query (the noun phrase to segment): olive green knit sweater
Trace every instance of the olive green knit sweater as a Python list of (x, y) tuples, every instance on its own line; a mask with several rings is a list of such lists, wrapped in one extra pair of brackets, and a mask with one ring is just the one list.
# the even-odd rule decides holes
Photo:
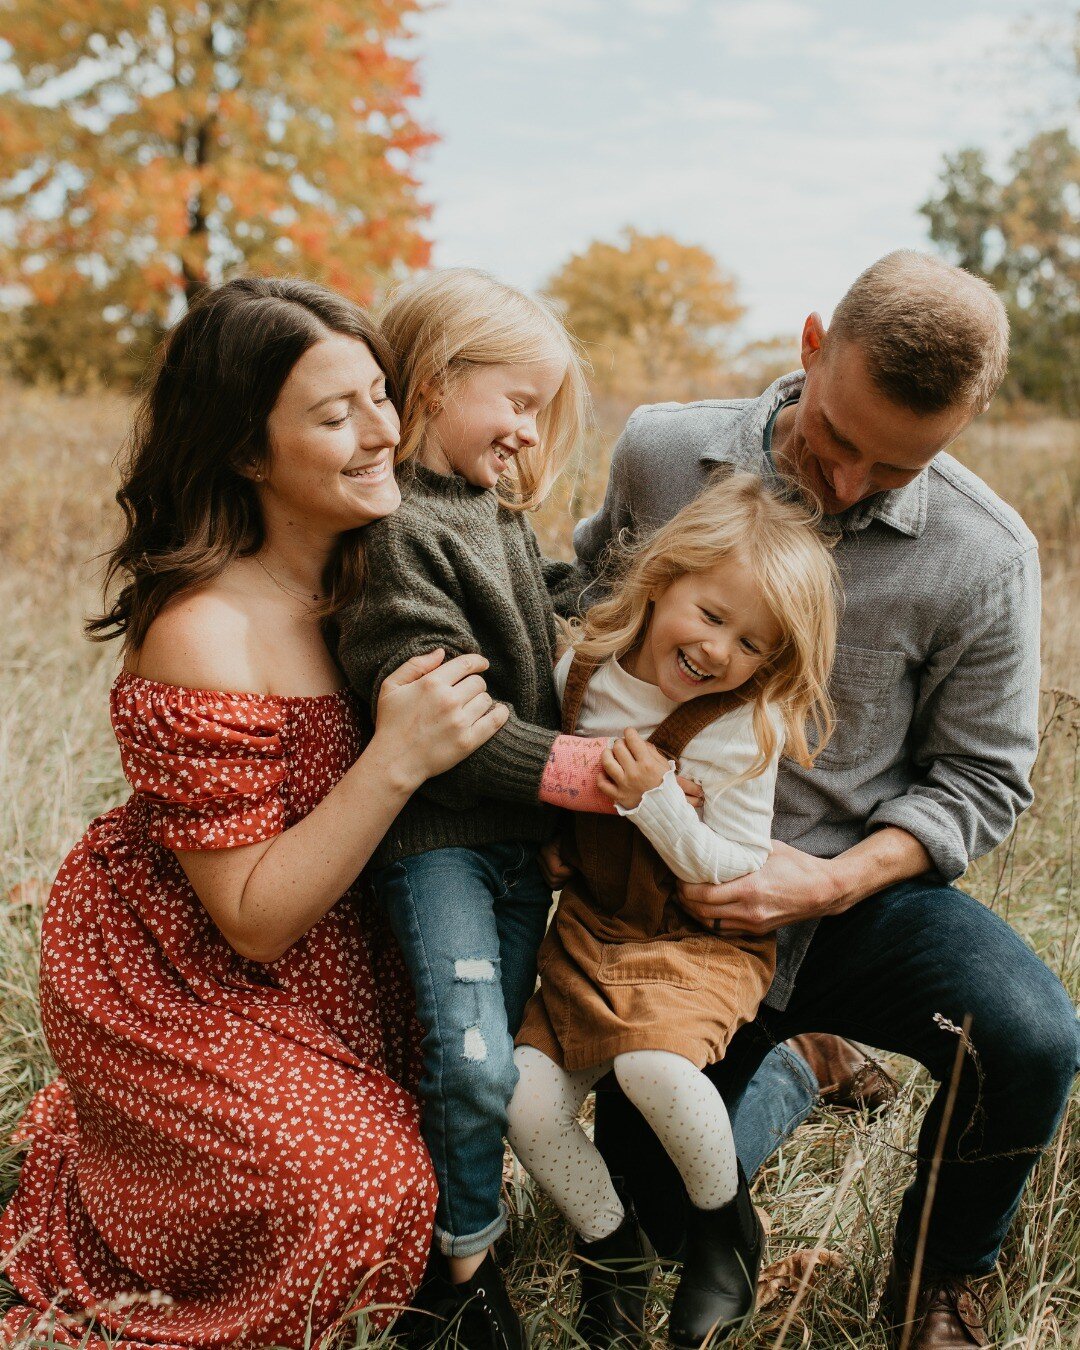
[(471, 847), (510, 840), (539, 843), (551, 833), (553, 813), (536, 801), (540, 783), (561, 720), (553, 679), (555, 628), (553, 612), (574, 613), (585, 580), (572, 564), (544, 560), (525, 513), (509, 511), (493, 492), (415, 465), (403, 474), (401, 508), (365, 529), (367, 572), (362, 599), (340, 616), (339, 658), (348, 678), (374, 714), (382, 681), (407, 659), (441, 646), (449, 657), (477, 651), (490, 661), (484, 676), (491, 696), (511, 707), (510, 719), (492, 738), (456, 767), (430, 781), (408, 801), (372, 858), (376, 866), (445, 846)]

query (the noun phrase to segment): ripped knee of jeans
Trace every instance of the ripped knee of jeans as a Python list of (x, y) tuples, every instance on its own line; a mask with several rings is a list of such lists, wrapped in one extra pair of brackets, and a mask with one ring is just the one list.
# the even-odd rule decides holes
[[(454, 966), (454, 980), (463, 984), (493, 984), (496, 976), (494, 963), (490, 959), (479, 957), (456, 959)], [(484, 1063), (488, 1057), (488, 1047), (479, 1023), (465, 1027), (463, 1035), (462, 1058), (474, 1063)]]
[(454, 970), (455, 980), (464, 983), (493, 983), (495, 978), (495, 970), (493, 962), (486, 958), (463, 958), (455, 961)]

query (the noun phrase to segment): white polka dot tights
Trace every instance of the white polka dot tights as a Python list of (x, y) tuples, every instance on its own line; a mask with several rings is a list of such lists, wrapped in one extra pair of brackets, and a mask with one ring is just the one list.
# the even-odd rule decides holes
[(515, 1154), (579, 1235), (592, 1242), (616, 1230), (625, 1212), (602, 1157), (579, 1123), (578, 1115), (589, 1091), (612, 1067), (622, 1090), (644, 1116), (679, 1170), (692, 1203), (700, 1209), (717, 1209), (732, 1199), (737, 1189), (736, 1157), (730, 1122), (722, 1098), (692, 1062), (671, 1052), (643, 1050), (624, 1053), (607, 1062), (578, 1072), (565, 1071), (537, 1049), (523, 1045), (514, 1052), (520, 1078), (509, 1109), (508, 1137)]

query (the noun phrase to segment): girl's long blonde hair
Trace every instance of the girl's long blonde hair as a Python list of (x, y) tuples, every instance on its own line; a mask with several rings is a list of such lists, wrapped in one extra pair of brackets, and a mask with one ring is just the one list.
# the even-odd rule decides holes
[[(732, 555), (747, 563), (760, 586), (766, 605), (783, 633), (780, 648), (754, 673), (747, 692), (753, 703), (753, 724), (761, 758), (744, 777), (755, 777), (765, 770), (776, 748), (776, 734), (766, 706), (774, 706), (786, 730), (785, 754), (807, 769), (830, 737), (834, 720), (827, 685), (836, 645), (839, 578), (827, 544), (816, 528), (820, 515), (794, 497), (774, 495), (756, 474), (726, 474), (641, 544), (628, 548), (616, 543), (607, 564), (620, 570), (610, 598), (593, 606), (573, 633), (574, 648), (583, 656), (598, 660), (627, 653), (642, 639), (650, 619), (653, 598), (684, 574), (703, 572)], [(814, 727), (814, 749), (808, 741), (807, 723)]]
[(410, 460), (419, 452), (432, 417), (431, 405), (476, 365), (513, 365), (556, 359), (565, 362), (565, 374), (556, 395), (538, 418), (539, 444), (518, 453), (498, 486), (501, 498), (515, 510), (539, 507), (572, 454), (584, 428), (588, 407), (583, 356), (549, 301), (523, 293), (474, 268), (451, 268), (432, 271), (402, 284), (390, 297), (380, 317), (380, 328), (395, 355), (401, 434), (397, 463)]

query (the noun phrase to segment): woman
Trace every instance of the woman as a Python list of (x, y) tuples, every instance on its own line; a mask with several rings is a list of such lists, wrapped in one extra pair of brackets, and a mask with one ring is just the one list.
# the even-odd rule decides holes
[(392, 467), (399, 426), (387, 386), (388, 354), (374, 324), (350, 303), (303, 282), (242, 279), (203, 296), (168, 338), (137, 421), (120, 497), (128, 525), (108, 573), (124, 582), (110, 610), (87, 625), (94, 638), (123, 637), (125, 665), (112, 690), (112, 718), (133, 796), (95, 822), (61, 867), (42, 925), (41, 1003), (45, 1033), (62, 1076), (35, 1098), (20, 1130), (29, 1147), (19, 1187), (0, 1224), (7, 1273), (29, 1306), (10, 1309), (1, 1326), (9, 1344), (54, 1308), (57, 1340), (75, 1345), (91, 1334), (154, 1347), (297, 1346), (330, 1333), (354, 1308), (369, 1307), (376, 1327), (407, 1299), (425, 1269), (436, 1191), (408, 1091), (416, 1039), (396, 953), (353, 881), (410, 792), (481, 745), (507, 718), (485, 691), (482, 657), (429, 654), (404, 664), (383, 689), (375, 730), (362, 751), (359, 715), (325, 643), (326, 616), (361, 579), (363, 526), (398, 506)]

